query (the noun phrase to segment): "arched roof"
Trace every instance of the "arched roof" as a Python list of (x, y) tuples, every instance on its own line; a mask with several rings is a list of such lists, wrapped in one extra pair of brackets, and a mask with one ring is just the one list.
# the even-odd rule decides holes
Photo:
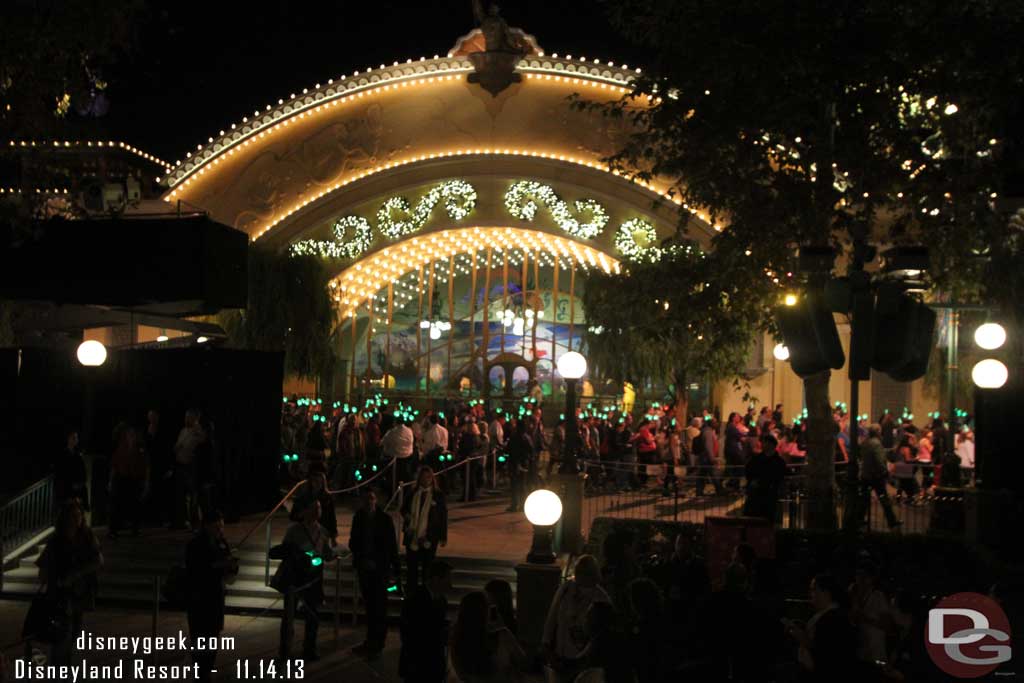
[[(463, 56), (410, 60), (320, 84), (230, 127), (175, 167), (164, 180), (169, 188), (164, 198), (208, 210), (214, 218), (248, 233), (253, 240), (273, 237), (276, 231), (292, 236), (325, 225), (328, 210), (340, 215), (357, 188), (392, 176), (396, 169), (436, 168), (438, 160), (473, 167), (483, 159), (515, 157), (548, 165), (552, 162), (607, 174), (629, 194), (637, 184), (612, 174), (602, 159), (615, 151), (629, 134), (627, 125), (572, 108), (567, 98), (575, 92), (589, 99), (615, 99), (626, 93), (636, 70), (588, 59), (539, 54), (524, 57), (516, 67), (523, 80), (494, 97), (467, 81), (473, 65)], [(675, 229), (675, 213), (662, 215), (653, 221), (662, 234)], [(655, 183), (642, 187), (654, 198), (668, 198), (668, 187)], [(463, 172), (446, 162), (445, 171), (450, 178)]]

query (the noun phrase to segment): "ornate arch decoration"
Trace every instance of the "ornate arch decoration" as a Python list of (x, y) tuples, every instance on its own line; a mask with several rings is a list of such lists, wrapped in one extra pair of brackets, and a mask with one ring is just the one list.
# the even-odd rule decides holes
[(361, 306), (374, 298), (381, 289), (398, 282), (403, 276), (434, 261), (469, 251), (489, 249), (496, 252), (517, 249), (558, 259), (564, 259), (582, 270), (599, 269), (609, 273), (620, 272), (621, 265), (618, 259), (593, 246), (538, 230), (507, 227), (469, 227), (441, 231), (421, 236), (414, 236), (375, 252), (349, 265), (342, 266), (342, 270), (328, 282), (331, 294), (343, 317), (355, 318)]

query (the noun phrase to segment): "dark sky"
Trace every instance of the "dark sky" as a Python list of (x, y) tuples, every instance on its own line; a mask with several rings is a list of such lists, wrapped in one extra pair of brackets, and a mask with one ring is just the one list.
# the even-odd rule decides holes
[[(372, 66), (445, 54), (459, 37), (474, 27), (471, 0), (430, 0), (422, 2), (300, 2), (281, 0), (240, 2), (182, 0), (172, 3), (153, 3), (134, 53), (110, 72), (110, 110), (97, 124), (99, 136), (128, 141), (172, 163), (241, 117), (320, 82)], [(605, 21), (602, 7), (592, 0), (510, 0), (501, 6), (508, 23), (535, 35), (544, 51), (640, 65), (639, 49), (625, 44)]]

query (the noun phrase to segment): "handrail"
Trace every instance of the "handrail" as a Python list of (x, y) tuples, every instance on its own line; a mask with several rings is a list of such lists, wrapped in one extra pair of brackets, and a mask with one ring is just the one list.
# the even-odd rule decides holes
[(0, 511), (18, 502), (22, 499), (32, 494), (35, 490), (44, 486), (51, 482), (54, 478), (52, 474), (46, 476), (30, 485), (13, 497), (0, 503)]
[(28, 487), (0, 506), (0, 563), (5, 560), (7, 555), (21, 544), (29, 540), (36, 534), (52, 525), (54, 509), (54, 475), (48, 475)]
[(269, 521), (272, 517), (287, 501), (307, 480), (303, 479), (294, 485), (276, 505), (256, 524), (243, 536), (241, 541), (236, 545), (237, 549), (244, 545), (251, 535), (264, 524)]

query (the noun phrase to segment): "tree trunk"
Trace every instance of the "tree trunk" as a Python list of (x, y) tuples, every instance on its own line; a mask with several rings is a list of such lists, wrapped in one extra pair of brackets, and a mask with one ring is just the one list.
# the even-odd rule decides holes
[(684, 429), (688, 423), (688, 400), (689, 394), (687, 380), (684, 374), (678, 372), (673, 375), (675, 390), (675, 414), (676, 424), (679, 429)]
[(834, 496), (835, 478), (834, 453), (836, 437), (828, 391), (830, 371), (826, 371), (804, 378), (805, 400), (808, 413), (806, 421), (807, 439), (806, 479), (809, 498), (806, 522), (808, 528), (833, 531), (836, 527), (835, 500)]

